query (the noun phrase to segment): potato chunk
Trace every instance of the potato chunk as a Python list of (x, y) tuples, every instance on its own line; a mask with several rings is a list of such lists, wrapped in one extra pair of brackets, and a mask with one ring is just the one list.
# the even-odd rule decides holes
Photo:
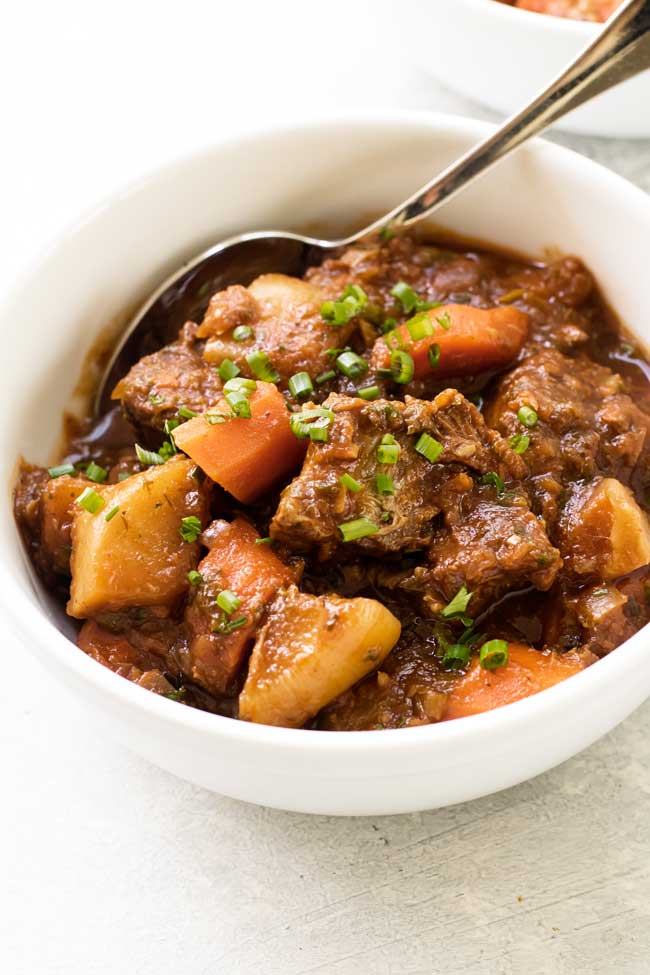
[[(121, 610), (125, 608), (169, 604), (188, 588), (187, 572), (198, 562), (199, 543), (184, 541), (180, 534), (181, 519), (193, 516), (204, 526), (206, 519), (206, 500), (200, 485), (191, 475), (194, 465), (192, 461), (179, 457), (134, 475), (119, 483), (94, 488), (106, 504), (94, 515), (80, 508), (75, 514), (72, 531), (72, 582), (68, 613), (76, 618), (86, 618), (101, 612)], [(107, 516), (116, 508), (118, 512), (107, 521)]]
[(381, 663), (398, 640), (402, 628), (399, 622), (380, 602), (364, 598), (346, 599), (335, 596), (316, 596), (300, 593), (295, 586), (278, 596), (270, 606), (266, 623), (259, 633), (252, 653), (248, 676), (239, 701), (239, 717), (253, 722), (289, 727), (300, 727), (330, 701), (357, 682)]
[(650, 526), (647, 516), (637, 503), (631, 490), (615, 478), (605, 478), (594, 483), (578, 488), (567, 504), (560, 523), (560, 546), (567, 567), (577, 576), (596, 576), (601, 579), (612, 580), (650, 563)]

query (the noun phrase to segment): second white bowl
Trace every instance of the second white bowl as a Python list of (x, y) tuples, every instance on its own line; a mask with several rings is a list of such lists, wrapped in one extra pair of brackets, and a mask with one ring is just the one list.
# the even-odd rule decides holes
[[(522, 107), (576, 57), (580, 50), (596, 37), (601, 25), (529, 12), (492, 0), (406, 0), (410, 16), (403, 20), (409, 24), (409, 36), (424, 67), (447, 86), (490, 108), (509, 115)], [(587, 135), (640, 138), (650, 137), (650, 71), (646, 71), (578, 109), (556, 124), (558, 129)]]

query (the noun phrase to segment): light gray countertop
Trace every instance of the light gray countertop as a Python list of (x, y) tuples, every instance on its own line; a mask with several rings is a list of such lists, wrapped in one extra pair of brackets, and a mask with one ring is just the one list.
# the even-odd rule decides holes
[[(87, 715), (4, 633), (0, 709), (0, 754), (3, 786), (0, 807), (0, 945), (7, 975), (184, 975), (307, 975), (462, 975), (646, 975), (650, 970), (650, 701), (607, 738), (552, 772), (503, 793), (457, 807), (414, 815), (349, 820), (288, 814), (245, 805), (208, 793), (169, 776), (98, 735)], [(130, 174), (224, 131), (267, 120), (282, 101), (303, 112), (358, 106), (434, 109), (491, 117), (440, 87), (405, 59), (370, 83), (365, 72), (341, 58), (333, 75), (312, 82), (308, 93), (297, 92), (276, 62), (296, 50), (300, 61), (325, 63), (333, 44), (359, 40), (361, 60), (387, 43), (376, 23), (395, 14), (385, 2), (344, 5), (335, 0), (334, 9), (351, 11), (343, 33), (308, 12), (292, 35), (282, 8), (277, 33), (270, 18), (257, 33), (274, 35), (274, 65), (263, 91), (243, 79), (216, 105), (205, 92), (211, 76), (217, 93), (232, 65), (219, 44), (220, 18), (191, 2), (186, 9), (213, 40), (196, 40), (190, 70), (181, 57), (173, 70), (170, 52), (190, 43), (174, 15), (164, 16), (143, 72), (137, 66), (138, 44), (149, 38), (146, 12), (118, 3), (115, 15), (105, 19), (92, 4), (67, 3), (65, 19), (51, 8), (33, 34), (34, 5), (29, 1), (14, 12), (0, 47), (0, 85), (16, 92), (6, 123), (13, 143), (0, 193), (6, 239), (2, 247), (3, 286), (37, 246), (87, 203)], [(650, 142), (626, 143), (555, 137), (650, 190)], [(245, 2), (228, 16), (247, 44), (246, 74), (259, 77), (271, 59), (261, 40), (251, 49), (245, 23), (275, 16)], [(192, 107), (178, 114), (173, 132), (159, 123), (170, 105), (187, 104), (195, 91)], [(320, 38), (315, 50), (300, 54), (304, 30)], [(40, 69), (33, 79), (21, 68), (27, 52)], [(111, 50), (124, 41), (118, 73)]]

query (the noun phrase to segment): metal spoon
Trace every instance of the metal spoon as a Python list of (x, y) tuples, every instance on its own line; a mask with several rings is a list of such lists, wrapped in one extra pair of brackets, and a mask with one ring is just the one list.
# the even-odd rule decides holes
[(116, 382), (137, 359), (171, 341), (186, 320), (200, 320), (212, 294), (234, 283), (247, 284), (262, 273), (277, 272), (300, 276), (309, 266), (318, 264), (334, 250), (351, 244), (382, 227), (407, 227), (430, 216), (434, 211), (524, 142), (591, 98), (650, 67), (650, 0), (627, 0), (609, 20), (595, 41), (587, 46), (574, 62), (525, 108), (505, 122), (497, 131), (468, 152), (388, 214), (349, 237), (332, 241), (322, 240), (274, 230), (248, 233), (229, 238), (204, 251), (164, 281), (140, 309), (125, 330), (103, 375), (95, 401), (95, 413), (102, 413), (110, 406), (110, 394)]

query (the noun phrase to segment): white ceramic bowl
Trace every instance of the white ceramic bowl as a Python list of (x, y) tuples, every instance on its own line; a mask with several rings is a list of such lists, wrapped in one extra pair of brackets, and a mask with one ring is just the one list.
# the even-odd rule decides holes
[[(15, 642), (31, 652), (89, 708), (89, 720), (156, 764), (204, 787), (244, 800), (292, 810), (337, 814), (374, 814), (409, 811), (455, 803), (510, 786), (562, 762), (616, 725), (650, 694), (650, 657), (647, 632), (642, 632), (593, 667), (536, 696), (492, 712), (439, 725), (388, 731), (329, 733), (266, 727), (227, 719), (184, 707), (134, 686), (83, 655), (60, 631), (54, 609), (42, 605), (33, 588), (12, 516), (10, 490), (18, 454), (40, 463), (49, 460), (84, 357), (103, 327), (118, 318), (187, 257), (229, 233), (263, 227), (341, 229), (393, 205), (491, 129), (486, 124), (451, 117), (402, 113), (377, 116), (359, 115), (279, 128), (218, 145), (166, 166), (119, 192), (66, 233), (22, 278), (0, 311), (5, 365), (0, 393), (0, 475), (5, 486), (0, 514), (0, 594)], [(442, 212), (440, 222), (453, 230), (538, 255), (553, 244), (583, 257), (596, 272), (606, 294), (642, 338), (650, 340), (650, 276), (647, 272), (647, 243), (650, 236), (650, 201), (640, 190), (583, 157), (539, 141), (501, 165)]]
[[(528, 12), (493, 0), (408, 0), (404, 18), (417, 56), (425, 68), (448, 86), (492, 109), (509, 114), (521, 108), (550, 82), (597, 34), (602, 25)], [(556, 128), (582, 134), (615, 137), (650, 137), (650, 70), (641, 75), (596, 98), (559, 122)]]

